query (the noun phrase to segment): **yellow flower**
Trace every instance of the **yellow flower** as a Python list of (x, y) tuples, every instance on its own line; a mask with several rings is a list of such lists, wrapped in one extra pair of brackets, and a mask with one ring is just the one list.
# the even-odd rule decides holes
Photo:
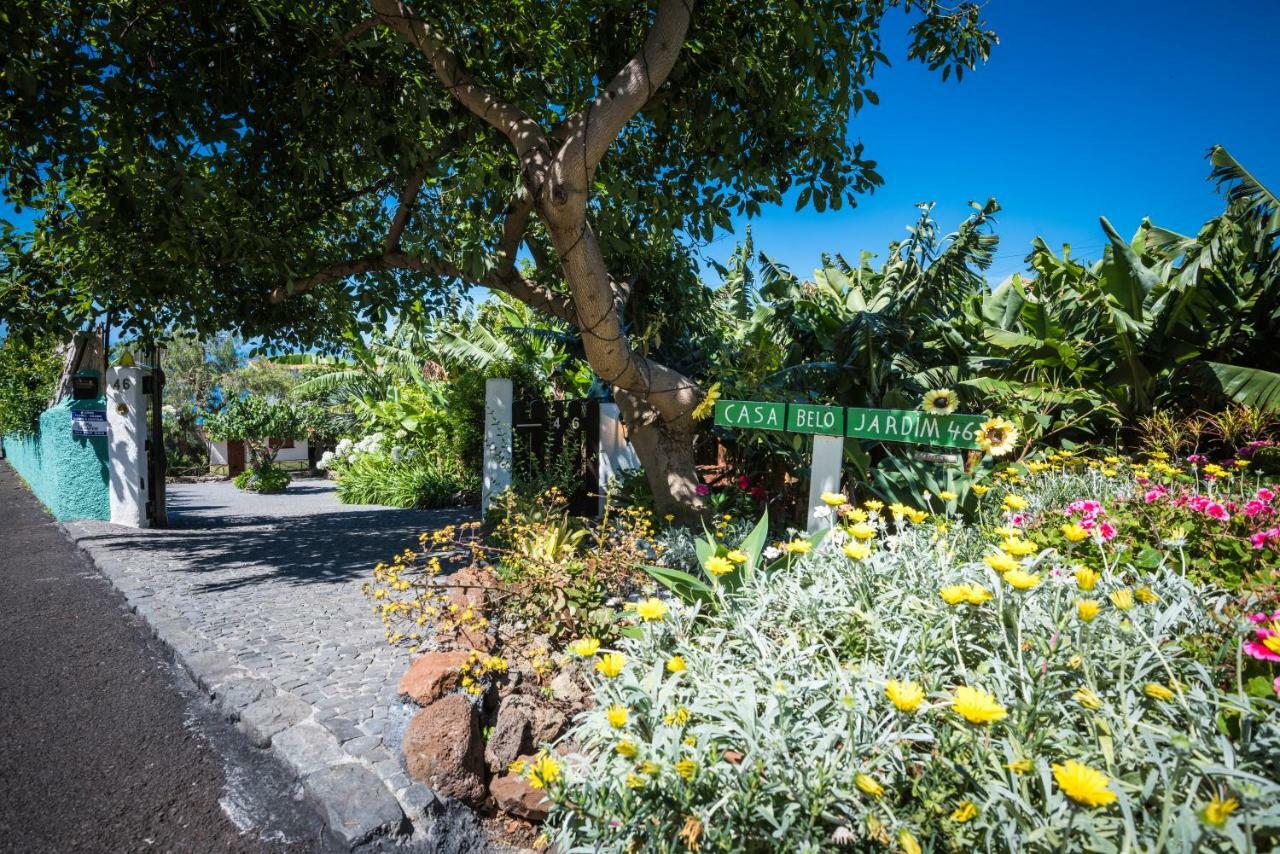
[(645, 761), (639, 766), (638, 770), (643, 774), (647, 776), (653, 776), (659, 773), (660, 767), (658, 764), (652, 761)]
[(944, 490), (936, 494), (940, 501), (947, 502), (954, 501), (958, 497), (955, 492), (948, 490)]
[(1074, 576), (1080, 589), (1087, 592), (1092, 591), (1100, 579), (1100, 574), (1093, 570), (1083, 565), (1078, 565), (1074, 570)]
[(746, 552), (740, 549), (735, 549), (728, 552), (726, 558), (734, 564), (742, 564), (746, 563), (749, 557)]
[(965, 586), (966, 600), (968, 604), (977, 605), (989, 600), (992, 598), (992, 594), (979, 584), (968, 584), (963, 586)]
[(839, 507), (849, 502), (844, 494), (829, 492), (824, 492), (821, 496), (821, 501), (829, 507)]
[(646, 621), (658, 621), (662, 620), (668, 611), (668, 606), (661, 600), (655, 597), (650, 597), (637, 603), (635, 609), (637, 615)]
[(889, 680), (886, 684), (885, 692), (887, 697), (898, 710), (905, 712), (913, 712), (919, 707), (924, 697), (923, 687), (914, 681), (907, 681)]
[(1021, 532), (1018, 528), (1010, 526), (1001, 526), (993, 529), (992, 533), (996, 536), (1002, 539), (1008, 539), (1022, 536)]
[(884, 787), (872, 777), (864, 773), (860, 772), (855, 775), (854, 781), (856, 786), (864, 793), (874, 798), (882, 796), (884, 792)]
[(898, 835), (898, 843), (904, 854), (922, 854), (922, 848), (914, 835), (910, 830), (903, 828)]
[(980, 497), (986, 494), (990, 490), (989, 486), (979, 484), (975, 484), (970, 487), (971, 491)]
[(958, 399), (952, 390), (945, 388), (929, 390), (923, 397), (921, 407), (927, 413), (937, 415), (949, 415), (955, 412), (958, 404)]
[(694, 420), (703, 420), (711, 416), (714, 412), (715, 403), (720, 399), (720, 384), (717, 382), (710, 387), (703, 398), (690, 414), (690, 417)]
[(874, 499), (870, 499), (864, 502), (864, 507), (873, 512), (877, 512), (883, 508), (884, 506), (883, 502)]
[(1216, 828), (1224, 827), (1231, 815), (1239, 806), (1238, 800), (1233, 797), (1223, 798), (1219, 795), (1215, 795), (1205, 806), (1201, 811), (1201, 816), (1204, 822)]
[(858, 522), (848, 527), (848, 531), (851, 536), (859, 540), (867, 540), (875, 537), (877, 532), (874, 526), (866, 522)]
[(1140, 602), (1148, 604), (1159, 601), (1159, 597), (1148, 586), (1141, 586), (1135, 592), (1135, 597)]
[(626, 657), (620, 653), (612, 652), (604, 655), (596, 662), (595, 669), (602, 675), (607, 678), (614, 678), (620, 674), (626, 663)]
[(1015, 590), (1030, 590), (1039, 583), (1039, 576), (1031, 572), (1023, 570), (1010, 570), (1005, 573), (1005, 579)]
[(948, 605), (957, 605), (967, 601), (966, 589), (965, 585), (948, 585), (943, 587), (939, 590), (939, 594)]
[(1144, 693), (1151, 698), (1163, 701), (1168, 701), (1174, 698), (1174, 692), (1165, 686), (1158, 683), (1150, 682), (1144, 685)]
[(644, 787), (645, 783), (644, 779), (634, 773), (628, 773), (624, 783), (627, 788), (634, 789), (638, 789)]
[(974, 804), (970, 801), (966, 800), (956, 807), (950, 816), (951, 820), (961, 823), (968, 822), (977, 816), (977, 810)]
[(706, 560), (705, 567), (708, 573), (717, 577), (733, 571), (735, 567), (733, 562), (728, 558), (716, 556), (712, 556)]
[(629, 740), (623, 740), (614, 747), (617, 754), (625, 758), (630, 759), (634, 758), (638, 754), (638, 749), (635, 743)]
[(1022, 758), (1006, 764), (1006, 768), (1017, 774), (1025, 774), (1031, 771), (1033, 764), (1031, 760), (1026, 758)]
[(667, 671), (671, 673), (678, 673), (683, 672), (686, 668), (686, 664), (684, 658), (678, 654), (668, 659), (665, 666)]
[(842, 549), (843, 553), (852, 560), (859, 561), (863, 560), (871, 554), (871, 546), (865, 543), (846, 543)]
[(844, 514), (844, 519), (855, 523), (867, 521), (868, 516), (867, 512), (859, 508), (854, 507), (847, 510)]
[(897, 519), (905, 515), (908, 510), (908, 506), (899, 502), (895, 502), (889, 505), (890, 513)]
[(914, 524), (921, 524), (927, 519), (928, 515), (925, 511), (909, 507), (905, 509), (905, 516)]
[(1134, 604), (1134, 599), (1133, 592), (1127, 588), (1114, 591), (1108, 595), (1110, 600), (1119, 610), (1128, 610), (1132, 608)]
[(547, 754), (543, 754), (528, 766), (527, 773), (527, 779), (531, 788), (542, 789), (559, 779), (561, 773), (561, 769), (557, 761), (551, 756)]
[(1096, 600), (1088, 599), (1081, 599), (1076, 602), (1078, 617), (1085, 622), (1090, 622), (1096, 617), (1100, 609), (1100, 605)]
[(677, 774), (686, 780), (692, 780), (696, 773), (697, 769), (697, 764), (693, 759), (685, 758), (675, 763), (674, 767)]
[(683, 726), (690, 718), (690, 712), (686, 707), (680, 706), (673, 712), (665, 714), (663, 719), (664, 725), (673, 726)]
[(785, 547), (787, 551), (794, 554), (806, 554), (810, 552), (812, 547), (808, 541), (802, 540), (797, 540), (790, 543)]
[(571, 643), (568, 648), (571, 653), (583, 657), (589, 657), (594, 656), (600, 647), (600, 640), (593, 638), (582, 638)]
[(1110, 781), (1106, 774), (1074, 760), (1067, 760), (1064, 764), (1052, 764), (1053, 775), (1058, 785), (1069, 798), (1090, 808), (1094, 808), (1111, 804), (1117, 800), (1117, 795), (1107, 787)]
[(1020, 565), (1019, 561), (1002, 551), (984, 556), (984, 562), (994, 570), (1002, 574), (1018, 568)]
[(1076, 654), (1069, 657), (1067, 664), (1072, 669), (1079, 669), (1083, 664), (1083, 659), (1080, 655)]
[(1036, 553), (1039, 549), (1034, 543), (1028, 540), (1020, 538), (1010, 538), (1001, 541), (998, 546), (1001, 550), (1014, 557), (1021, 557)]
[(1073, 699), (1075, 700), (1087, 709), (1096, 711), (1102, 707), (1102, 700), (1089, 687), (1084, 687), (1077, 690), (1073, 695)]
[(979, 446), (993, 457), (1002, 456), (1012, 451), (1018, 435), (1017, 430), (1011, 422), (999, 417), (989, 419), (983, 423), (976, 436), (976, 440)]
[(1026, 499), (1019, 496), (1010, 494), (1005, 496), (1002, 502), (1002, 506), (1007, 510), (1012, 511), (1020, 511), (1026, 509), (1028, 502)]
[(606, 709), (605, 716), (608, 723), (614, 728), (621, 728), (627, 725), (629, 717), (628, 711), (624, 706), (614, 704), (610, 706)]
[(1076, 543), (1088, 538), (1089, 532), (1077, 523), (1069, 523), (1061, 526), (1061, 530), (1063, 535), (1069, 542)]
[(972, 724), (986, 724), (1001, 720), (1007, 716), (1007, 710), (997, 702), (995, 696), (980, 689), (969, 686), (961, 686), (956, 689), (952, 703), (953, 710)]

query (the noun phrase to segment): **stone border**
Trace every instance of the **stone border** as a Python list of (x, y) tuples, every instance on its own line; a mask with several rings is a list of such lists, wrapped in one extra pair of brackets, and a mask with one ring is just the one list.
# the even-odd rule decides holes
[(394, 793), (370, 760), (370, 751), (359, 737), (344, 744), (317, 719), (318, 710), (297, 695), (279, 688), (270, 680), (256, 675), (229, 653), (206, 639), (181, 615), (152, 601), (152, 589), (128, 578), (123, 571), (125, 560), (81, 541), (83, 535), (72, 522), (59, 524), (59, 529), (126, 600), (132, 610), (228, 719), (232, 720), (255, 746), (269, 750), (294, 773), (307, 801), (317, 810), (334, 839), (350, 850), (387, 836), (434, 835), (430, 816), (447, 809), (430, 788), (414, 781)]

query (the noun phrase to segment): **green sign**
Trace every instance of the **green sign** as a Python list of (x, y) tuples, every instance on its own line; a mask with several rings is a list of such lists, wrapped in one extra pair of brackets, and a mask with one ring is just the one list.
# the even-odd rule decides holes
[(714, 423), (719, 426), (783, 431), (786, 427), (786, 404), (746, 401), (721, 400), (715, 403)]
[(790, 404), (787, 408), (787, 416), (786, 427), (789, 432), (838, 436), (844, 435), (845, 412), (841, 407), (801, 404)]
[(884, 441), (931, 445), (978, 450), (976, 434), (987, 417), (979, 415), (932, 415), (919, 411), (879, 409), (849, 408), (846, 414), (846, 436)]

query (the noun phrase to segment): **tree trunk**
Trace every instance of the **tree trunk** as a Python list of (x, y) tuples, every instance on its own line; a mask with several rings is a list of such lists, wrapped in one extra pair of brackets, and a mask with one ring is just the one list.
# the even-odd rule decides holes
[(703, 499), (696, 491), (700, 481), (697, 475), (694, 456), (694, 422), (686, 416), (673, 422), (664, 422), (647, 403), (626, 390), (614, 388), (614, 395), (626, 425), (628, 438), (641, 462), (653, 495), (658, 514), (674, 514), (682, 523), (694, 522), (701, 518)]

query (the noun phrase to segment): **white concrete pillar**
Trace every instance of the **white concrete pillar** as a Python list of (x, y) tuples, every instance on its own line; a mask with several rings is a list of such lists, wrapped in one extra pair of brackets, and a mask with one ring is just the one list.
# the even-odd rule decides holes
[(513, 382), (509, 379), (487, 379), (486, 383), (485, 428), (481, 504), (483, 513), (488, 510), (492, 498), (510, 486), (512, 478), (513, 454)]
[(143, 370), (135, 367), (110, 367), (106, 374), (107, 417), (109, 432), (108, 460), (109, 464), (110, 516), (111, 523), (140, 528), (148, 526), (146, 509), (148, 497), (148, 466), (146, 443), (148, 435), (146, 401), (142, 384)]
[(840, 491), (844, 438), (839, 436), (814, 435), (811, 464), (807, 530), (812, 533), (830, 524), (829, 520), (819, 519), (815, 514), (818, 508), (824, 507), (821, 497), (824, 493)]
[(599, 404), (599, 446), (598, 471), (599, 475), (598, 492), (598, 514), (604, 514), (605, 498), (610, 478), (624, 471), (639, 468), (640, 464), (638, 457), (626, 437), (618, 406), (613, 402)]

